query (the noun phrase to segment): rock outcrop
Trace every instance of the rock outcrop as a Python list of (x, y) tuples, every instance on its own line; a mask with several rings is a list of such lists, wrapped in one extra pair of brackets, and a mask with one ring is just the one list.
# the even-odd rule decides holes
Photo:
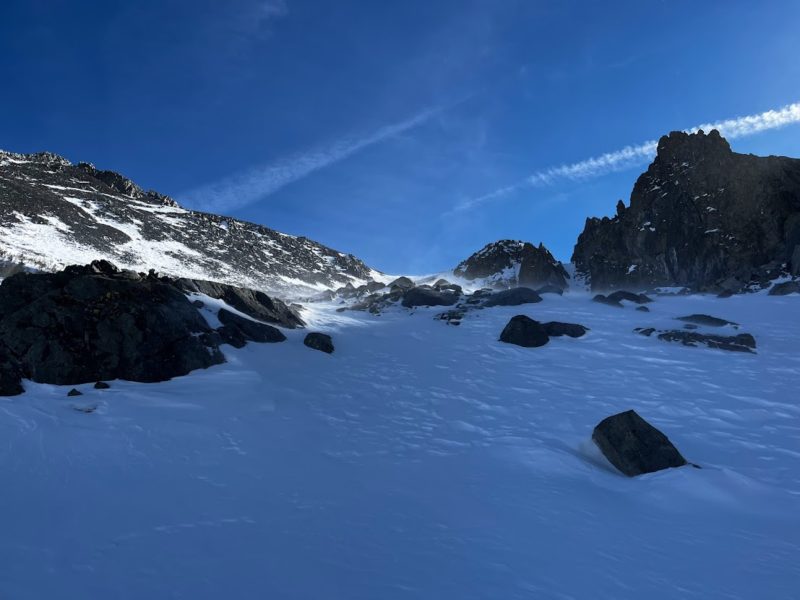
[(310, 332), (304, 339), (304, 345), (310, 348), (329, 354), (333, 353), (334, 347), (332, 339), (330, 335), (318, 332)]
[(707, 134), (674, 132), (659, 140), (656, 158), (634, 186), (628, 208), (619, 202), (614, 218), (588, 218), (575, 247), (572, 259), (578, 272), (589, 280), (593, 289), (647, 289), (659, 286), (686, 286), (693, 290), (738, 291), (751, 283), (764, 284), (786, 270), (800, 270), (800, 185), (800, 160), (782, 157), (759, 157), (732, 152), (728, 142), (715, 130)]
[(505, 288), (521, 286), (535, 288), (546, 286), (562, 290), (568, 286), (569, 275), (563, 267), (542, 244), (537, 247), (527, 242), (508, 240), (502, 240), (487, 245), (457, 266), (454, 271), (455, 275), (468, 280), (483, 279), (488, 286)]

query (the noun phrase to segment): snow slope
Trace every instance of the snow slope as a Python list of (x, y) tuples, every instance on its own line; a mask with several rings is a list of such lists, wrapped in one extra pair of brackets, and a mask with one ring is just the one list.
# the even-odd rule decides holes
[[(108, 392), (81, 386), (86, 395), (68, 399), (64, 388), (28, 383), (25, 396), (0, 399), (0, 462), (5, 486), (0, 501), (0, 597), (18, 600), (46, 598), (536, 599), (784, 599), (797, 598), (800, 579), (800, 371), (798, 297), (743, 295), (724, 300), (702, 297), (658, 297), (649, 314), (592, 303), (584, 293), (570, 293), (525, 307), (490, 309), (469, 314), (459, 328), (432, 319), (435, 309), (383, 314), (336, 313), (333, 305), (313, 305), (304, 315), (314, 329), (332, 332), (337, 351), (331, 357), (302, 346), (303, 331), (286, 331), (288, 342), (227, 351), (230, 363), (162, 384), (114, 382)], [(632, 407), (667, 434), (687, 458), (702, 465), (628, 479), (612, 471), (589, 442), (593, 426), (604, 417)], [(634, 326), (681, 326), (671, 318), (699, 311), (737, 321), (759, 341), (758, 355), (672, 345), (631, 333)], [(579, 322), (592, 328), (586, 338), (556, 339), (543, 348), (523, 349), (495, 341), (511, 315)]]

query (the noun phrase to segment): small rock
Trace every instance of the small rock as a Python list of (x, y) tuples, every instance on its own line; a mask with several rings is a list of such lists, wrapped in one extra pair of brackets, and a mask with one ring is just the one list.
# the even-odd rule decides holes
[(97, 389), (109, 389), (110, 385), (108, 383), (101, 381), (99, 381), (94, 384), (94, 388)]
[(647, 306), (641, 305), (634, 309), (641, 312), (650, 312), (650, 310)]
[(68, 397), (71, 397), (80, 396), (84, 394), (80, 391), (74, 388), (72, 388), (67, 394)]
[(637, 333), (638, 333), (647, 337), (649, 337), (656, 331), (655, 328), (650, 327), (652, 328), (636, 328), (633, 330)]
[(618, 290), (608, 295), (607, 299), (613, 302), (621, 303), (622, 300), (624, 300), (638, 304), (643, 304), (652, 302), (653, 300), (644, 294), (638, 294), (623, 290)]
[(541, 323), (530, 318), (524, 315), (517, 315), (510, 320), (501, 333), (499, 340), (503, 342), (513, 344), (524, 347), (539, 347), (548, 343), (549, 337), (544, 327)]
[(317, 332), (312, 332), (305, 335), (304, 344), (309, 347), (329, 354), (333, 352), (334, 348), (331, 336), (329, 335)]
[(543, 324), (543, 326), (548, 336), (555, 337), (566, 335), (572, 338), (579, 338), (586, 334), (589, 329), (579, 324), (556, 322), (548, 322)]
[(662, 470), (686, 465), (687, 461), (663, 433), (648, 423), (632, 409), (606, 418), (593, 429), (592, 439), (612, 465), (624, 474), (630, 477)]
[(704, 314), (694, 314), (676, 318), (678, 320), (699, 325), (718, 327), (729, 325), (734, 326), (738, 326), (738, 323), (733, 322), (723, 319)]
[(706, 347), (731, 351), (752, 353), (756, 347), (756, 341), (752, 335), (745, 333), (734, 336), (725, 336), (705, 334), (694, 331), (668, 330), (658, 334), (658, 339), (670, 342), (679, 342), (684, 345), (694, 347), (700, 344), (708, 346)]

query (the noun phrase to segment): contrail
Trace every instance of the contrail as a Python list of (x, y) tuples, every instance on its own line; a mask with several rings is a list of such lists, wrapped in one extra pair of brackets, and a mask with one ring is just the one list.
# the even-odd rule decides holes
[[(628, 146), (622, 149), (578, 162), (537, 171), (523, 180), (481, 196), (463, 202), (454, 208), (453, 212), (465, 211), (487, 202), (510, 194), (527, 187), (551, 184), (559, 180), (582, 180), (622, 170), (651, 160), (655, 155), (658, 141), (650, 140), (635, 146)], [(716, 129), (725, 137), (731, 139), (742, 137), (800, 122), (800, 103), (794, 103), (775, 110), (771, 110), (758, 114), (740, 117), (712, 123), (707, 123), (685, 130), (686, 133), (694, 133), (701, 129), (705, 131)]]
[(359, 138), (345, 138), (327, 147), (296, 155), (290, 158), (247, 171), (195, 189), (181, 195), (189, 200), (188, 204), (196, 209), (211, 212), (224, 212), (251, 204), (273, 194), (284, 187), (330, 165), (340, 162), (363, 149), (400, 134), (423, 124), (448, 107), (439, 106), (427, 109), (405, 120), (384, 126), (370, 134)]

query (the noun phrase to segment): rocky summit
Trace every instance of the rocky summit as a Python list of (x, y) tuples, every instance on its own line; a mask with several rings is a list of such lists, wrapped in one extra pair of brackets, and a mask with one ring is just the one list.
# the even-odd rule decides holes
[(338, 287), (349, 282), (363, 283), (371, 278), (374, 271), (352, 255), (339, 252), (305, 238), (284, 234), (262, 226), (227, 217), (185, 209), (168, 196), (143, 189), (117, 172), (99, 170), (86, 162), (75, 165), (52, 153), (18, 154), (0, 151), (0, 263), (21, 263), (40, 270), (55, 271), (71, 264), (86, 264), (98, 258), (107, 259), (122, 267), (145, 272), (151, 269), (175, 277), (216, 281), (282, 295), (322, 287)]
[(501, 240), (489, 244), (460, 263), (454, 270), (455, 275), (471, 281), (476, 280), (483, 280), (487, 286), (506, 288), (521, 286), (533, 288), (546, 287), (550, 290), (563, 290), (568, 287), (569, 275), (565, 269), (541, 243), (538, 247), (528, 242), (509, 240)]
[(656, 159), (635, 183), (627, 208), (620, 200), (614, 218), (588, 218), (571, 257), (578, 272), (589, 280), (593, 289), (646, 289), (658, 286), (684, 286), (697, 291), (740, 291), (750, 284), (764, 285), (785, 271), (800, 274), (800, 160), (786, 157), (760, 157), (732, 152), (727, 141), (715, 130), (707, 134), (702, 131), (695, 133), (673, 132), (659, 140)]

